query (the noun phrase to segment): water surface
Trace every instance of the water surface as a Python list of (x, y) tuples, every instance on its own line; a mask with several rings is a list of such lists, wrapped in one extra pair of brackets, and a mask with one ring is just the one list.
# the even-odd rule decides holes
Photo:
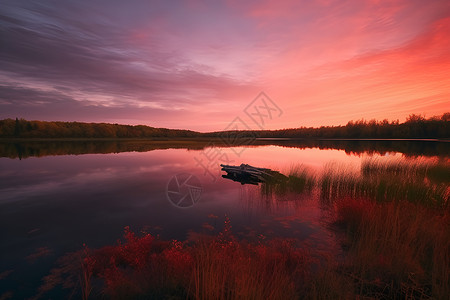
[[(358, 173), (361, 162), (368, 157), (376, 157), (382, 160), (405, 159), (405, 154), (393, 151), (349, 151), (339, 146), (334, 149), (323, 147), (308, 148), (304, 145), (297, 147), (291, 143), (286, 144), (245, 146), (241, 147), (211, 147), (207, 145), (192, 147), (167, 146), (138, 149), (136, 153), (123, 151), (100, 153), (96, 152), (80, 155), (64, 155), (64, 151), (53, 150), (43, 155), (11, 156), (16, 158), (0, 157), (0, 258), (0, 295), (10, 290), (16, 298), (30, 297), (35, 294), (41, 280), (56, 263), (57, 258), (69, 252), (79, 250), (84, 243), (93, 248), (114, 244), (126, 225), (137, 231), (144, 230), (165, 239), (187, 240), (197, 233), (216, 233), (221, 230), (225, 216), (230, 217), (233, 232), (242, 238), (254, 239), (262, 234), (269, 237), (294, 237), (304, 241), (305, 246), (317, 249), (329, 250), (337, 247), (334, 232), (327, 226), (326, 214), (320, 207), (314, 194), (286, 196), (280, 200), (261, 196), (258, 186), (243, 185), (221, 177), (220, 162), (236, 165), (244, 163), (259, 167), (270, 168), (288, 175), (291, 169), (300, 165), (318, 174), (331, 163)], [(169, 181), (178, 174), (190, 174), (197, 178), (201, 186), (201, 197), (191, 208), (180, 208), (169, 201), (167, 191)], [(408, 159), (437, 159), (437, 155)], [(13, 144), (3, 149), (18, 149)], [(433, 150), (448, 146), (434, 145)]]

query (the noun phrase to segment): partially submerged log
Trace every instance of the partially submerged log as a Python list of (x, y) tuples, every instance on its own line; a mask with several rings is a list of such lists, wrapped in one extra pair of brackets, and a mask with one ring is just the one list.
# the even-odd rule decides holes
[(222, 170), (227, 172), (227, 174), (221, 176), (224, 178), (230, 179), (234, 181), (240, 182), (242, 184), (251, 184), (256, 185), (263, 182), (270, 182), (272, 183), (276, 182), (285, 181), (289, 178), (277, 171), (272, 170), (267, 168), (259, 168), (251, 166), (247, 164), (242, 164), (239, 166), (233, 166), (221, 164)]

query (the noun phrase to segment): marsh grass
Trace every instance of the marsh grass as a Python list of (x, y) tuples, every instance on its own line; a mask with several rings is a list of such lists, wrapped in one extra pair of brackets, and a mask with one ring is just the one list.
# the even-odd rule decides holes
[(450, 294), (450, 283), (449, 279), (450, 269), (450, 216), (448, 211), (438, 211), (416, 204), (405, 202), (394, 202), (378, 204), (368, 201), (346, 198), (336, 202), (336, 222), (343, 226), (348, 232), (348, 256), (343, 268), (347, 275), (355, 279), (356, 290), (357, 294), (378, 298), (405, 299), (443, 299)]
[(362, 162), (360, 174), (340, 170), (331, 168), (325, 170), (319, 181), (319, 186), (322, 199), (331, 201), (345, 197), (373, 200), (377, 202), (394, 202), (404, 201), (420, 204), (424, 206), (445, 209), (449, 209), (449, 202), (450, 190), (449, 186), (450, 180), (450, 164), (446, 162), (442, 162), (390, 161), (384, 162), (373, 159), (369, 159)]
[(450, 165), (445, 159), (437, 160), (423, 160), (418, 159), (410, 160), (399, 160), (401, 159), (382, 161), (379, 159), (370, 158), (363, 161), (361, 167), (361, 172), (363, 176), (399, 176), (417, 181), (423, 180), (427, 179), (434, 183), (450, 183)]
[[(162, 241), (146, 233), (137, 236), (126, 227), (123, 241), (116, 245), (94, 250), (85, 249), (78, 254), (68, 257), (76, 266), (67, 262), (48, 277), (47, 285), (54, 287), (56, 281), (68, 287), (77, 287), (83, 299), (262, 299), (447, 299), (450, 294), (450, 224), (448, 163), (440, 161), (427, 162), (395, 161), (387, 162), (370, 159), (363, 161), (359, 174), (353, 170), (331, 166), (318, 177), (303, 167), (292, 168), (287, 182), (261, 185), (260, 191), (263, 197), (281, 195), (280, 199), (303, 199), (299, 197), (285, 198), (286, 194), (313, 195), (315, 191), (320, 193), (321, 204), (329, 211), (329, 225), (342, 231), (345, 237), (341, 242), (346, 255), (338, 259), (334, 253), (326, 253), (319, 259), (294, 239), (280, 238), (248, 241), (238, 239), (232, 234), (230, 221), (227, 217), (223, 229), (218, 235), (203, 236), (195, 240), (184, 241)], [(60, 278), (76, 279), (78, 273), (79, 284), (69, 284)], [(74, 258), (82, 256), (81, 264)]]
[[(96, 250), (85, 249), (76, 253), (68, 255), (63, 266), (57, 268), (52, 271), (52, 276), (48, 276), (44, 285), (50, 285), (46, 290), (42, 290), (41, 297), (57, 284), (76, 289), (73, 295), (80, 294), (81, 299), (281, 299), (297, 299), (306, 290), (309, 283), (311, 258), (306, 250), (301, 248), (296, 239), (276, 239), (251, 242), (237, 239), (231, 232), (230, 220), (226, 219), (224, 229), (216, 236), (203, 236), (194, 241), (187, 242), (173, 241), (161, 241), (148, 234), (136, 235), (126, 227), (123, 241), (119, 241), (117, 245), (104, 247)], [(74, 281), (80, 273), (79, 282)]]
[[(329, 222), (344, 228), (348, 236), (342, 245), (348, 250), (345, 262), (337, 267), (319, 272), (323, 277), (316, 276), (313, 291), (320, 291), (321, 295), (333, 298), (339, 298), (346, 294), (337, 287), (326, 289), (318, 278), (325, 278), (328, 283), (337, 282), (352, 287), (354, 295), (378, 299), (445, 299), (450, 293), (450, 219), (449, 200), (450, 166), (447, 161), (394, 160), (384, 161), (373, 159), (367, 159), (362, 162), (360, 172), (350, 169), (345, 166), (329, 165), (315, 182), (323, 204), (333, 211), (334, 219)], [(349, 279), (353, 284), (348, 284)]]
[(362, 162), (360, 174), (331, 168), (324, 171), (317, 186), (320, 190), (322, 201), (334, 210), (334, 223), (345, 229), (347, 233), (347, 238), (344, 244), (348, 251), (347, 259), (339, 268), (344, 276), (353, 280), (356, 295), (380, 299), (445, 299), (450, 293), (450, 222), (449, 199), (450, 165), (444, 161), (384, 161), (369, 159)]
[(266, 245), (254, 245), (243, 242), (213, 243), (202, 243), (195, 248), (195, 266), (192, 273), (193, 285), (193, 291), (192, 295), (194, 299), (297, 299), (299, 295), (299, 287), (305, 285), (306, 274), (309, 270), (307, 257), (302, 250), (294, 248), (287, 240), (274, 240)]
[[(84, 250), (76, 255), (70, 255), (63, 267), (52, 273), (53, 277), (47, 278), (54, 288), (55, 281), (66, 287), (81, 288), (82, 299), (292, 299), (444, 299), (449, 294), (450, 252), (450, 218), (448, 212), (438, 213), (432, 209), (422, 209), (419, 205), (406, 202), (378, 204), (372, 201), (346, 198), (334, 202), (335, 216), (334, 222), (347, 230), (347, 255), (344, 260), (337, 260), (333, 253), (324, 254), (319, 260), (295, 239), (276, 238), (253, 241), (239, 240), (232, 234), (230, 220), (226, 220), (224, 228), (217, 236), (202, 236), (188, 242), (172, 241), (162, 241), (148, 234), (136, 235), (126, 228), (123, 242), (95, 250)], [(82, 274), (81, 283), (65, 282), (62, 278), (74, 280), (77, 274)], [(82, 265), (75, 259), (81, 255)]]
[(303, 165), (291, 166), (287, 180), (279, 181), (268, 181), (261, 184), (261, 193), (266, 196), (271, 195), (278, 195), (276, 196), (291, 194), (311, 193), (314, 188), (315, 188), (317, 180), (316, 175), (304, 166)]

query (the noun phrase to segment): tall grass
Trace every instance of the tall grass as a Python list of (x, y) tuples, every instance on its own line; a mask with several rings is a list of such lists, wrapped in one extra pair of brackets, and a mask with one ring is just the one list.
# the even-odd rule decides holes
[(450, 165), (445, 161), (426, 162), (422, 161), (384, 161), (369, 159), (362, 162), (360, 174), (332, 168), (325, 170), (318, 183), (322, 199), (335, 210), (335, 224), (341, 225), (347, 232), (346, 246), (348, 250), (347, 258), (341, 269), (344, 275), (353, 279), (356, 294), (377, 299), (445, 299), (450, 293), (450, 220), (449, 199)]
[(300, 193), (310, 193), (314, 188), (316, 184), (317, 180), (316, 176), (312, 172), (302, 165), (292, 166), (289, 172), (288, 180), (278, 181), (268, 181), (261, 184), (261, 193), (266, 196), (275, 194), (279, 196), (288, 194), (293, 193), (299, 194)]
[(420, 299), (443, 299), (450, 294), (450, 215), (448, 211), (438, 211), (407, 202), (376, 204), (372, 202), (346, 198), (336, 202), (336, 221), (348, 230), (348, 255), (344, 266), (347, 274), (355, 278), (358, 294), (377, 298)]
[[(124, 242), (96, 250), (82, 251), (82, 269), (65, 266), (56, 273), (70, 279), (77, 277), (68, 275), (64, 271), (82, 274), (81, 295), (83, 299), (298, 299), (444, 299), (450, 292), (450, 215), (447, 211), (438, 215), (434, 209), (422, 209), (418, 205), (405, 202), (377, 204), (369, 201), (346, 198), (335, 202), (335, 222), (347, 230), (347, 257), (341, 262), (331, 252), (320, 260), (315, 258), (294, 239), (276, 239), (251, 242), (238, 240), (231, 232), (228, 220), (224, 229), (218, 236), (206, 236), (192, 242), (161, 241), (148, 234), (137, 236), (127, 229)], [(72, 287), (76, 285), (58, 280), (61, 284)], [(72, 259), (73, 264), (81, 265)]]
[[(161, 241), (148, 234), (138, 236), (126, 228), (123, 242), (119, 242), (116, 246), (109, 246), (96, 250), (84, 250), (79, 253), (82, 257), (81, 269), (77, 260), (72, 260), (79, 255), (69, 254), (75, 268), (64, 266), (47, 279), (52, 282), (58, 282), (64, 286), (80, 288), (81, 299), (200, 299), (297, 299), (307, 288), (311, 261), (307, 251), (297, 246), (295, 239), (276, 239), (251, 243), (243, 240), (237, 240), (231, 232), (231, 225), (227, 218), (223, 231), (215, 236), (207, 236), (193, 242)], [(81, 274), (79, 284), (68, 281), (76, 278), (76, 273)]]
[(319, 181), (319, 186), (322, 199), (331, 201), (345, 197), (369, 199), (378, 202), (405, 201), (420, 204), (424, 206), (445, 209), (449, 209), (450, 186), (450, 165), (446, 162), (421, 162), (393, 161), (383, 162), (378, 160), (370, 159), (362, 162), (360, 175), (353, 173), (331, 168), (324, 171)]
[[(323, 203), (334, 210), (334, 224), (340, 225), (347, 231), (347, 241), (343, 244), (348, 251), (345, 262), (329, 272), (322, 272), (324, 278), (343, 281), (345, 285), (347, 279), (351, 279), (354, 295), (379, 299), (445, 299), (450, 293), (450, 207), (449, 203), (450, 187), (450, 164), (446, 161), (395, 160), (385, 161), (374, 159), (367, 159), (362, 162), (359, 173), (344, 166), (329, 165), (315, 183)], [(319, 289), (322, 295), (335, 292), (342, 296), (340, 289), (331, 289)], [(320, 286), (320, 281), (316, 275), (314, 287)]]
[[(80, 252), (83, 257), (82, 264), (75, 260), (76, 268), (67, 265), (52, 274), (60, 275), (65, 272), (75, 272), (80, 275), (80, 296), (84, 299), (106, 298), (111, 299), (299, 299), (447, 299), (450, 294), (450, 251), (449, 166), (447, 162), (422, 162), (416, 163), (405, 161), (384, 162), (376, 160), (364, 160), (359, 174), (344, 168), (327, 168), (319, 178), (302, 168), (292, 169), (288, 181), (263, 184), (260, 191), (263, 197), (290, 194), (309, 194), (318, 191), (331, 216), (329, 223), (345, 231), (345, 239), (341, 241), (346, 254), (345, 259), (339, 259), (331, 252), (319, 259), (311, 254), (293, 239), (280, 239), (249, 241), (239, 240), (232, 234), (230, 220), (226, 219), (224, 229), (217, 236), (205, 236), (194, 241), (162, 241), (148, 234), (137, 236), (127, 228), (123, 242), (96, 250), (84, 250)], [(54, 276), (49, 278), (52, 288), (56, 281), (72, 287)], [(76, 276), (64, 276), (73, 280)]]
[(305, 284), (305, 274), (309, 269), (306, 257), (302, 251), (293, 247), (285, 240), (275, 240), (267, 245), (253, 245), (245, 243), (230, 243), (223, 245), (212, 243), (203, 243), (195, 247), (195, 264), (192, 275), (193, 287), (192, 295), (194, 299), (298, 299), (300, 287)]

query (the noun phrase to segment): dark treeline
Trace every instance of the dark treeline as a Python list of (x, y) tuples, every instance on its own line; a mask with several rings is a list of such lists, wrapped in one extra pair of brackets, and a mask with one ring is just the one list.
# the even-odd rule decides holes
[[(240, 131), (238, 137), (280, 138), (324, 139), (431, 139), (443, 139), (450, 138), (450, 113), (445, 113), (442, 115), (429, 118), (414, 114), (410, 115), (404, 123), (399, 123), (399, 120), (390, 122), (386, 119), (382, 121), (370, 120), (371, 121), (361, 120), (348, 122), (345, 126), (323, 126), (318, 128), (308, 127), (304, 127), (292, 129), (252, 131)], [(206, 134), (211, 137), (228, 135), (233, 135), (233, 132), (214, 132)]]
[(137, 125), (135, 126), (104, 123), (61, 122), (31, 121), (16, 118), (15, 120), (11, 119), (0, 120), (0, 137), (5, 138), (142, 138), (165, 137), (169, 138), (174, 137), (196, 137), (200, 134), (193, 131), (149, 127), (151, 126)]
[(325, 139), (398, 139), (450, 138), (450, 113), (446, 113), (441, 116), (436, 116), (429, 118), (414, 114), (410, 115), (404, 123), (397, 121), (390, 122), (386, 120), (381, 121), (371, 120), (350, 121), (344, 126), (323, 126), (318, 128), (304, 127), (293, 129), (226, 132), (217, 132), (203, 133), (187, 130), (178, 130), (138, 125), (137, 126), (102, 123), (60, 122), (28, 121), (23, 119), (10, 119), (0, 120), (0, 138), (7, 138), (182, 138), (216, 137), (229, 139), (242, 138), (282, 138)]

